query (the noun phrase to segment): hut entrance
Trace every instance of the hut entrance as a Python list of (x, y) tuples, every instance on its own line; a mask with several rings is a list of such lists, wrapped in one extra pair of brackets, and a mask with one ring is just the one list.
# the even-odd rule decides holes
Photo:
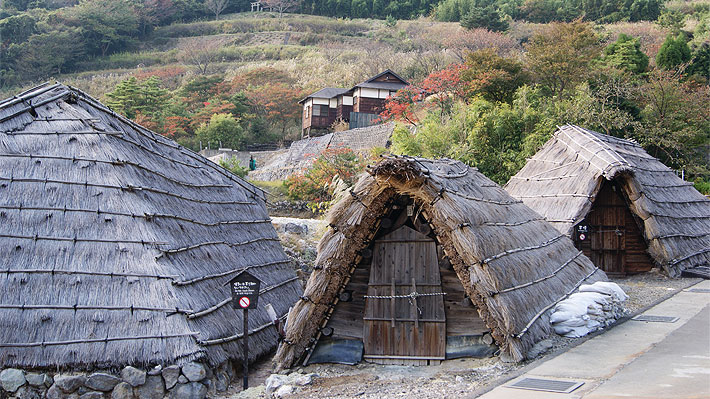
[(592, 260), (595, 265), (611, 275), (619, 275), (632, 274), (647, 271), (652, 268), (653, 263), (647, 252), (647, 247), (635, 218), (630, 211), (619, 184), (615, 181), (605, 181), (596, 198), (591, 210), (583, 221), (576, 226), (574, 239), (576, 247)]
[(465, 357), (488, 357), (498, 349), (493, 343), (488, 328), (467, 296), (463, 286), (424, 215), (415, 211), (417, 207), (410, 197), (402, 195), (394, 198), (386, 214), (381, 219), (373, 239), (358, 259), (325, 327), (321, 328), (321, 337), (306, 363), (337, 363), (354, 364), (364, 359), (381, 364), (425, 365), (438, 364), (441, 360)]
[(407, 226), (403, 226), (393, 232), (375, 241), (366, 298), (363, 328), (364, 358), (373, 362), (390, 364), (395, 363), (400, 364), (404, 360), (412, 360), (417, 362), (435, 360), (444, 360), (446, 353), (446, 319), (444, 307), (444, 295), (442, 287), (435, 241)]

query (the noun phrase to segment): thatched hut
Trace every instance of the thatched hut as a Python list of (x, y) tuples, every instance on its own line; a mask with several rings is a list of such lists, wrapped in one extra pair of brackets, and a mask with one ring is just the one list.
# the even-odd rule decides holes
[(655, 263), (663, 268), (670, 276), (679, 276), (683, 270), (710, 264), (710, 200), (698, 192), (690, 182), (683, 181), (675, 172), (650, 155), (636, 142), (601, 134), (572, 125), (564, 125), (553, 136), (505, 186), (507, 191), (543, 216), (562, 233), (573, 238), (576, 245), (598, 266), (608, 273), (627, 274), (650, 270)]
[(232, 308), (228, 281), (243, 269), (263, 280), (258, 310), (250, 312), (250, 360), (274, 349), (279, 335), (263, 308), (270, 303), (282, 318), (302, 291), (266, 212), (263, 192), (202, 157), (122, 117), (79, 90), (59, 84), (44, 84), (0, 103), (0, 311), (0, 367), (83, 369), (179, 364), (198, 359), (212, 365), (242, 357), (242, 312)]
[(548, 310), (582, 284), (606, 279), (606, 275), (574, 248), (571, 241), (548, 224), (541, 217), (476, 170), (457, 161), (399, 157), (391, 157), (383, 160), (362, 177), (351, 191), (328, 214), (329, 227), (319, 244), (315, 269), (308, 281), (304, 294), (289, 314), (285, 341), (280, 346), (275, 359), (278, 367), (290, 367), (316, 347), (321, 335), (362, 341), (365, 359), (409, 359), (426, 362), (443, 360), (448, 343), (453, 337), (481, 334), (489, 331), (504, 356), (517, 361), (523, 359), (532, 345), (551, 333)]

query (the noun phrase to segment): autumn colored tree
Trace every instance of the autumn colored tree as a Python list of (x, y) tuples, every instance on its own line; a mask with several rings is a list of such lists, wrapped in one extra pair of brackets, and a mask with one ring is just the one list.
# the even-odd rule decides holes
[(569, 23), (552, 22), (542, 33), (534, 35), (526, 45), (526, 64), (534, 80), (548, 88), (553, 96), (561, 95), (567, 87), (573, 87), (588, 76), (590, 69), (590, 62), (600, 54), (600, 45), (599, 40), (591, 25), (578, 19)]
[(400, 90), (385, 103), (384, 110), (380, 115), (380, 120), (393, 120), (402, 121), (415, 126), (418, 120), (417, 113), (428, 108), (435, 108), (441, 117), (450, 113), (454, 103), (468, 96), (468, 85), (460, 78), (465, 66), (459, 64), (452, 64), (439, 71), (433, 72), (424, 79), (420, 84), (408, 86)]
[(330, 148), (320, 154), (309, 168), (299, 173), (289, 176), (284, 183), (288, 191), (288, 195), (291, 199), (308, 201), (311, 208), (315, 211), (323, 211), (328, 208), (338, 188), (346, 188), (354, 185), (358, 176), (365, 168), (365, 160), (350, 149), (346, 148)]
[(279, 138), (284, 139), (287, 133), (287, 128), (300, 120), (302, 109), (298, 101), (308, 94), (303, 90), (283, 83), (275, 83), (255, 87), (251, 87), (244, 91), (244, 95), (249, 99), (252, 109), (255, 114), (264, 118), (271, 127), (280, 133)]
[(489, 101), (500, 102), (508, 102), (512, 101), (513, 95), (518, 88), (529, 81), (528, 75), (523, 69), (522, 63), (512, 58), (508, 58), (499, 56), (494, 49), (483, 49), (468, 54), (465, 67), (462, 72), (462, 80), (468, 83), (471, 94), (479, 94)]
[(416, 108), (419, 102), (423, 100), (426, 96), (422, 89), (411, 85), (397, 91), (395, 95), (389, 98), (384, 105), (384, 109), (380, 114), (380, 119), (384, 121), (389, 120), (404, 122), (411, 125), (416, 126), (419, 120)]
[(440, 115), (448, 115), (451, 111), (452, 106), (455, 102), (463, 99), (468, 96), (468, 85), (461, 79), (461, 75), (465, 68), (462, 64), (452, 64), (439, 71), (433, 72), (419, 84), (422, 93), (425, 93), (429, 102), (437, 107)]

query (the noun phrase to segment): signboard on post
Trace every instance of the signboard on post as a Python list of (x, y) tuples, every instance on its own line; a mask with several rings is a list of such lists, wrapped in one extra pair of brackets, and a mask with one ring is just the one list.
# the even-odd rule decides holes
[(240, 309), (256, 309), (261, 282), (260, 280), (249, 273), (244, 271), (234, 277), (229, 283), (231, 287), (232, 299), (233, 307)]
[(256, 309), (261, 284), (260, 280), (246, 271), (242, 271), (228, 282), (231, 290), (233, 307), (239, 309), (243, 309), (243, 333), (242, 337), (243, 343), (243, 388), (245, 391), (248, 387), (248, 375), (249, 357), (248, 342), (249, 338), (248, 315), (248, 309)]

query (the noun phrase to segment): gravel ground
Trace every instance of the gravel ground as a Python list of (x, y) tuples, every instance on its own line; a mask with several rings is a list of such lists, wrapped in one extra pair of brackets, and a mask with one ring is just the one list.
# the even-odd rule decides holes
[[(311, 385), (296, 387), (293, 393), (283, 398), (326, 399), (344, 399), (348, 398), (367, 399), (398, 398), (419, 399), (460, 398), (529, 364), (532, 360), (517, 364), (505, 363), (495, 357), (484, 359), (458, 359), (445, 361), (436, 366), (386, 366), (368, 363), (362, 363), (355, 366), (328, 364), (309, 365), (292, 371), (300, 373), (314, 373), (318, 376)], [(627, 314), (631, 316), (702, 280), (697, 278), (671, 279), (655, 270), (648, 273), (610, 279), (622, 287), (630, 297), (626, 304)], [(535, 348), (539, 353), (536, 357), (541, 358), (555, 354), (581, 342), (585, 338), (567, 338), (559, 336), (553, 336)], [(266, 398), (263, 385), (240, 393), (238, 388), (229, 393), (228, 397), (236, 399), (257, 398)], [(253, 386), (262, 383), (268, 375), (271, 365), (270, 360), (266, 359), (255, 368)]]
[[(293, 393), (283, 398), (324, 399), (377, 399), (388, 398), (433, 399), (460, 398), (475, 391), (500, 378), (508, 376), (535, 360), (529, 360), (518, 364), (504, 363), (497, 357), (483, 359), (458, 359), (445, 361), (436, 366), (405, 366), (379, 365), (364, 362), (355, 366), (328, 364), (309, 365), (291, 371), (305, 374), (314, 373), (318, 375), (312, 384), (294, 389)], [(702, 280), (698, 278), (671, 279), (656, 270), (633, 276), (611, 278), (631, 297), (625, 304), (628, 316), (633, 315)], [(282, 240), (286, 252), (293, 260), (300, 275), (305, 279), (312, 269), (315, 258), (315, 246), (325, 230), (325, 222), (320, 220), (279, 217), (272, 217), (273, 223)], [(271, 359), (263, 359), (250, 370), (250, 384), (253, 388), (240, 393), (241, 387), (233, 387), (225, 397), (236, 399), (266, 398), (263, 383), (270, 374), (272, 366)], [(570, 338), (554, 336), (533, 347), (537, 359), (555, 354), (581, 342), (585, 338)], [(307, 226), (307, 232), (287, 232), (286, 224)]]

